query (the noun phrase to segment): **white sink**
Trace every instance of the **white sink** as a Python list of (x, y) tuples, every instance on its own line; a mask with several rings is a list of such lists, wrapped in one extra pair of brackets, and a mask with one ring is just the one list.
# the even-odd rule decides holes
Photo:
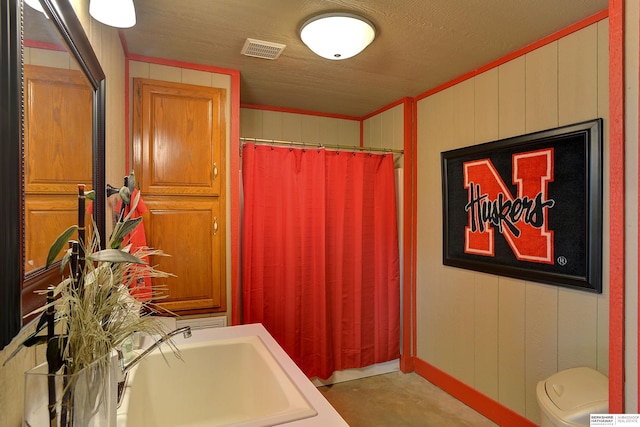
[(260, 324), (221, 328), (195, 330), (189, 339), (178, 338), (174, 340), (180, 349), (181, 360), (177, 359), (167, 345), (161, 346), (162, 352), (156, 350), (143, 359), (130, 373), (123, 403), (119, 411), (118, 426), (139, 427), (152, 426), (156, 427), (203, 426), (266, 427), (299, 421), (301, 425), (348, 426)]

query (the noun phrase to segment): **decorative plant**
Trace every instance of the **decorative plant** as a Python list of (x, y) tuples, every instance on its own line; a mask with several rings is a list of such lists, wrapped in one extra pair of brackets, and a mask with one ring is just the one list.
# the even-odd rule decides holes
[[(84, 193), (84, 186), (79, 184), (78, 201), (78, 225), (71, 226), (61, 234), (51, 246), (47, 260), (48, 269), (64, 248), (68, 247), (60, 265), (61, 275), (67, 274), (59, 284), (46, 290), (47, 303), (33, 313), (41, 313), (36, 328), (10, 356), (8, 361), (23, 348), (41, 344), (47, 344), (46, 355), (49, 374), (63, 373), (71, 377), (91, 365), (103, 374), (108, 372), (111, 353), (135, 332), (162, 336), (165, 332), (162, 324), (156, 317), (140, 314), (144, 312), (155, 313), (155, 306), (149, 302), (140, 302), (130, 295), (129, 288), (141, 277), (167, 277), (171, 275), (158, 270), (141, 260), (153, 255), (164, 255), (162, 251), (142, 247), (131, 255), (129, 246), (122, 247), (124, 238), (140, 224), (142, 218), (130, 218), (139, 200), (139, 192), (133, 200), (124, 198), (132, 193), (126, 184), (120, 192), (124, 202), (132, 205), (126, 216), (123, 209), (111, 235), (107, 249), (100, 250), (100, 238), (95, 227), (89, 246), (85, 245), (84, 215), (85, 211), (85, 198), (93, 198), (93, 192)], [(63, 393), (61, 406), (55, 395), (55, 389), (49, 386), (49, 403), (50, 419), (55, 419), (56, 406), (69, 415), (62, 417), (62, 425), (72, 425), (73, 412), (67, 409), (73, 406), (73, 394), (68, 386)], [(136, 185), (132, 172), (129, 181), (130, 185)], [(178, 352), (173, 343), (169, 340), (172, 350)], [(70, 240), (76, 232), (78, 240)]]

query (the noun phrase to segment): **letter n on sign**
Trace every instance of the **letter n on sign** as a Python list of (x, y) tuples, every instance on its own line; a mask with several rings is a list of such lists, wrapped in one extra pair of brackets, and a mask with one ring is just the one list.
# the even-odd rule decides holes
[(441, 153), (443, 199), (443, 263), (447, 265), (527, 280), (601, 293), (602, 289), (602, 118), (590, 121), (449, 151)]

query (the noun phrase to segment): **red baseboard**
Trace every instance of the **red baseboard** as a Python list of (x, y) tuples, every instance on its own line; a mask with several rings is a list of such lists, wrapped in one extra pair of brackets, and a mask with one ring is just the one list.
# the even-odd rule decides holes
[(415, 372), (465, 404), (501, 426), (510, 427), (537, 427), (536, 424), (519, 414), (483, 394), (430, 364), (414, 356)]
[(400, 369), (401, 372), (406, 373), (414, 372), (415, 370), (414, 361), (414, 357), (401, 355), (400, 357), (400, 361), (399, 365)]

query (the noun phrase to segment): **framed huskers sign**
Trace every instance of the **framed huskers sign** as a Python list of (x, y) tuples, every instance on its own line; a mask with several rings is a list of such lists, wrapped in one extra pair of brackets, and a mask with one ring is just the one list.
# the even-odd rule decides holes
[(602, 289), (602, 118), (590, 121), (445, 152), (441, 153), (443, 194), (443, 263), (446, 265), (600, 293)]

